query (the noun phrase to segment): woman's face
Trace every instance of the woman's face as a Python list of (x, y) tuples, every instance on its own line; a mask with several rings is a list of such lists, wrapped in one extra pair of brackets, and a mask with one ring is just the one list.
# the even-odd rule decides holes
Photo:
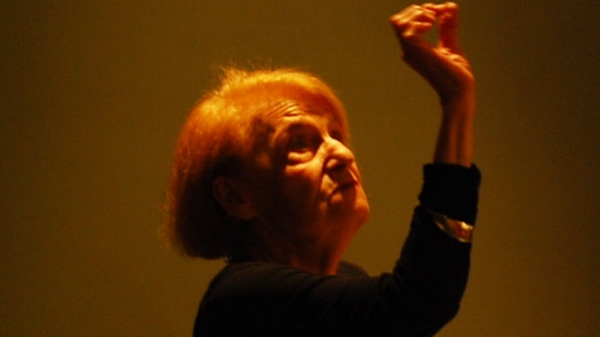
[(317, 102), (290, 100), (283, 100), (270, 109), (268, 121), (273, 132), (264, 152), (257, 156), (259, 184), (254, 190), (258, 208), (260, 223), (282, 232), (296, 239), (339, 240), (350, 239), (367, 219), (369, 214), (369, 206), (366, 195), (361, 184), (360, 176), (354, 156), (348, 145), (348, 131), (335, 119), (330, 106)]

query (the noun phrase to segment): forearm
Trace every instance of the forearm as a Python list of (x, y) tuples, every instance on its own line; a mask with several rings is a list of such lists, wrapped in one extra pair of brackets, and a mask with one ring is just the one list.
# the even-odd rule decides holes
[(475, 97), (474, 93), (470, 93), (451, 101), (442, 101), (442, 110), (443, 108), (442, 120), (435, 150), (433, 162), (437, 163), (452, 164), (470, 167), (472, 163), (473, 149), (473, 133), (475, 109)]
[[(439, 95), (443, 110), (443, 116), (433, 162), (458, 165), (470, 167), (472, 159), (472, 143), (473, 121), (475, 110), (475, 80), (468, 61), (462, 52), (458, 42), (458, 6), (450, 1), (443, 4), (426, 3), (421, 6), (414, 5), (391, 17), (391, 21), (399, 40), (402, 50), (403, 60), (426, 80)], [(439, 41), (435, 47), (424, 38), (424, 34), (432, 28), (437, 21), (439, 25)]]
[(422, 191), (419, 196), (420, 206), (416, 208), (409, 236), (405, 243), (399, 263), (395, 271), (406, 284), (406, 289), (412, 289), (408, 292), (419, 295), (414, 304), (410, 321), (416, 331), (435, 332), (456, 315), (467, 283), (469, 271), (471, 244), (462, 242), (448, 235), (437, 227), (431, 211), (438, 212), (471, 224), (475, 224), (477, 212), (478, 192), (481, 176), (475, 165), (468, 169), (455, 165), (429, 164), (424, 167), (424, 183)]

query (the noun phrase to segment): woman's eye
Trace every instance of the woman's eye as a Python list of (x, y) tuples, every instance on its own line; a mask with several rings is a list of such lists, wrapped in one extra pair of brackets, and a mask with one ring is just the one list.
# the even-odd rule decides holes
[(297, 136), (293, 137), (288, 146), (289, 151), (299, 152), (303, 152), (309, 150), (310, 144), (308, 140), (305, 137), (301, 136)]
[(297, 134), (290, 139), (287, 145), (287, 158), (288, 164), (295, 164), (304, 163), (311, 160), (313, 158), (318, 147), (318, 140), (311, 135), (301, 134)]

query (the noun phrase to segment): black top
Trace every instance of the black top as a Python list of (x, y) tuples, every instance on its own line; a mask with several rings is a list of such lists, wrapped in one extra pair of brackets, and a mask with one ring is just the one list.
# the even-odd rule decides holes
[(370, 277), (360, 268), (345, 262), (341, 264), (336, 276), (316, 275), (293, 267), (262, 262), (240, 262), (228, 264), (213, 280), (201, 304), (195, 323), (194, 336), (336, 336), (341, 335), (386, 336), (432, 336), (456, 315), (467, 282), (471, 244), (458, 242), (436, 227), (429, 210), (444, 214), (452, 218), (474, 224), (477, 211), (477, 197), (480, 175), (476, 167), (466, 168), (452, 165), (430, 164), (424, 168), (424, 185), (419, 197), (420, 205), (415, 208), (410, 230), (399, 259), (391, 273), (385, 273), (377, 277)]

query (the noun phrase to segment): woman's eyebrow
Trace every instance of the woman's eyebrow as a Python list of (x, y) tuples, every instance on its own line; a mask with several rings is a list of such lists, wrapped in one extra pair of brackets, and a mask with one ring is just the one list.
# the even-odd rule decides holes
[(276, 130), (273, 136), (273, 140), (276, 142), (281, 141), (287, 139), (289, 135), (294, 133), (309, 129), (319, 129), (317, 123), (304, 115), (297, 115), (295, 116), (289, 116), (282, 119), (285, 121), (281, 121), (279, 126), (276, 126)]
[(287, 140), (291, 134), (298, 132), (310, 126), (304, 121), (297, 120), (290, 122), (286, 123), (277, 128), (277, 130), (274, 135), (274, 140), (277, 141)]

